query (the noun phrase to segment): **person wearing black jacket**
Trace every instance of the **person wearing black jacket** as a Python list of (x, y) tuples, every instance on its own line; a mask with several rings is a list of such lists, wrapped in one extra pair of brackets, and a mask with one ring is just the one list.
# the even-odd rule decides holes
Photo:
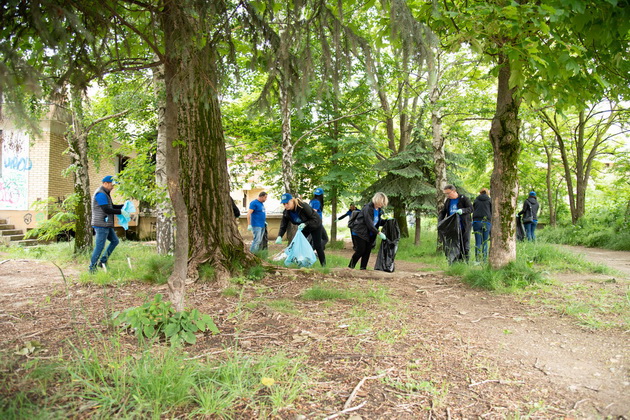
[(473, 217), (472, 227), (475, 238), (475, 256), (477, 262), (486, 261), (488, 256), (488, 247), (491, 228), (492, 207), (491, 200), (488, 194), (488, 189), (482, 188), (480, 193), (474, 201), (472, 219)]
[(350, 229), (353, 236), (354, 251), (349, 264), (349, 268), (354, 269), (358, 261), (361, 260), (360, 269), (366, 271), (371, 251), (375, 244), (377, 235), (384, 241), (386, 238), (385, 234), (378, 231), (379, 227), (384, 225), (383, 214), (382, 208), (388, 205), (388, 198), (383, 192), (377, 192), (373, 197), (371, 202), (363, 206), (361, 212), (357, 215), (356, 220)]
[(535, 191), (531, 191), (528, 198), (524, 201), (523, 208), (517, 215), (522, 215), (522, 220), (526, 234), (527, 240), (531, 241), (535, 241), (535, 232), (538, 221), (537, 219), (537, 215), (540, 206), (537, 200)]
[(307, 237), (311, 234), (313, 248), (316, 252), (320, 263), (323, 268), (326, 264), (326, 260), (322, 240), (323, 229), (322, 219), (310, 205), (296, 198), (293, 198), (291, 194), (286, 193), (281, 196), (281, 202), (284, 206), (283, 216), (281, 221), (280, 228), (276, 242), (278, 244), (282, 243), (282, 237), (286, 231), (289, 223), (297, 225), (299, 230)]
[(443, 209), (438, 216), (438, 221), (440, 221), (451, 215), (456, 213), (460, 215), (460, 219), (462, 235), (462, 241), (461, 245), (462, 252), (456, 260), (468, 262), (469, 258), (471, 225), (471, 215), (473, 211), (473, 206), (469, 198), (463, 195), (458, 194), (455, 187), (449, 184), (444, 187), (443, 191), (447, 198), (446, 198)]

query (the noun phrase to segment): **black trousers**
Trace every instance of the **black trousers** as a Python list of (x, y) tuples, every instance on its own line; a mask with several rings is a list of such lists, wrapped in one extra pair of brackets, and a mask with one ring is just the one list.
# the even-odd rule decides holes
[(326, 265), (326, 261), (323, 243), (322, 238), (324, 230), (323, 226), (314, 229), (304, 228), (302, 232), (305, 237), (311, 236), (312, 246), (317, 253), (318, 258), (320, 263), (322, 267)]
[(365, 270), (369, 261), (371, 250), (373, 246), (375, 239), (368, 241), (356, 235), (353, 235), (354, 254), (352, 256), (348, 267), (354, 269), (358, 261), (361, 260), (360, 269)]

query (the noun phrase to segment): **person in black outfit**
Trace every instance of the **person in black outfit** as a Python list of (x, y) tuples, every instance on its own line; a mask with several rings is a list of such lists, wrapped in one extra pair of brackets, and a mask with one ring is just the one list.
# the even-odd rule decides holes
[(536, 240), (535, 233), (536, 227), (538, 223), (537, 215), (540, 206), (537, 200), (535, 191), (531, 191), (528, 198), (524, 202), (522, 210), (517, 214), (522, 216), (522, 220), (526, 234), (527, 240), (532, 241)]
[(313, 248), (317, 253), (318, 258), (322, 267), (326, 266), (326, 260), (324, 250), (322, 243), (323, 225), (320, 217), (315, 210), (310, 207), (310, 205), (296, 198), (293, 198), (291, 194), (286, 193), (281, 196), (281, 202), (284, 206), (283, 217), (281, 221), (280, 228), (276, 241), (277, 245), (282, 243), (282, 237), (286, 231), (289, 223), (298, 225), (298, 229), (306, 236), (311, 235)]
[(443, 208), (438, 217), (438, 221), (440, 221), (451, 215), (456, 213), (460, 215), (462, 238), (461, 246), (462, 252), (454, 261), (461, 261), (468, 262), (469, 258), (471, 225), (471, 215), (473, 212), (473, 207), (469, 198), (463, 195), (458, 194), (455, 187), (449, 184), (444, 187), (443, 191), (447, 198), (446, 199)]
[(473, 205), (472, 226), (475, 238), (475, 256), (477, 262), (486, 261), (488, 256), (488, 246), (491, 229), (492, 207), (491, 200), (488, 194), (489, 192), (487, 188), (482, 188), (479, 195), (474, 201)]
[(384, 225), (383, 214), (382, 208), (388, 205), (388, 198), (383, 192), (377, 192), (373, 197), (371, 202), (363, 206), (362, 210), (357, 216), (356, 220), (352, 228), (351, 233), (353, 236), (354, 253), (351, 258), (349, 268), (354, 269), (358, 261), (361, 260), (360, 267), (361, 270), (366, 270), (371, 251), (375, 244), (377, 235), (384, 241), (386, 238), (385, 234), (378, 231), (379, 227)]

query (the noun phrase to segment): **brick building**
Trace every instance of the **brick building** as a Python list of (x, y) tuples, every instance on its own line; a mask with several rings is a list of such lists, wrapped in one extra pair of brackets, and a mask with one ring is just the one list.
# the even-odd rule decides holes
[[(11, 236), (15, 239), (22, 233), (35, 227), (49, 217), (47, 211), (35, 208), (34, 202), (51, 197), (61, 201), (74, 191), (74, 178), (72, 174), (64, 175), (71, 163), (70, 157), (63, 152), (69, 147), (64, 135), (70, 121), (67, 111), (60, 107), (51, 105), (49, 113), (39, 124), (40, 132), (34, 137), (28, 131), (19, 127), (9, 118), (0, 116), (0, 226), (0, 242), (5, 237), (3, 242), (8, 242), (6, 237)], [(119, 172), (120, 158), (115, 158), (108, 162), (101, 162), (98, 173), (91, 165), (89, 174), (90, 178), (90, 187), (93, 191), (98, 187), (103, 176)], [(8, 235), (2, 230), (14, 232)]]

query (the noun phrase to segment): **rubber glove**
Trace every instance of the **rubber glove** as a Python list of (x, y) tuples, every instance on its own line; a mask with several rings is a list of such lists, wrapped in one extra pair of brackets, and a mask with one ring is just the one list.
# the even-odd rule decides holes
[(130, 213), (125, 210), (121, 210), (121, 215), (126, 218), (129, 219), (130, 219)]
[(455, 213), (461, 215), (463, 213), (462, 209), (457, 209)]
[(379, 232), (379, 236), (382, 240), (386, 240), (387, 239), (385, 234), (383, 232)]
[(281, 244), (282, 242), (282, 237), (280, 236), (278, 236), (275, 242), (277, 244)]
[(250, 225), (252, 224), (248, 225), (247, 229), (248, 231), (252, 231), (253, 229), (252, 225)]
[(298, 227), (298, 230), (301, 231), (305, 228), (306, 224), (305, 226), (305, 223), (301, 223)]

